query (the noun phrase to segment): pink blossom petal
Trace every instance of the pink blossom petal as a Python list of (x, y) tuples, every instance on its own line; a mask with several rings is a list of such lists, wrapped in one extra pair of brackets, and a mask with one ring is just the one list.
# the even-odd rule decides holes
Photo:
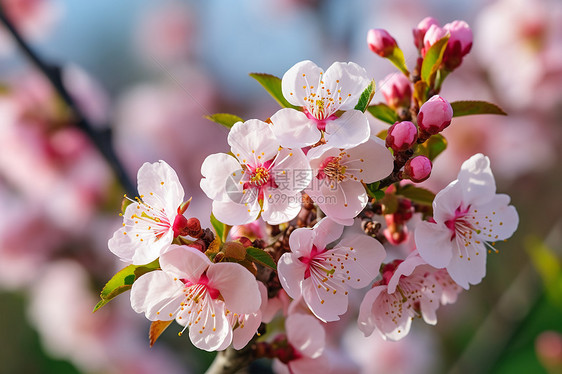
[(144, 312), (147, 319), (152, 321), (161, 320), (172, 320), (175, 316), (180, 307), (180, 304), (185, 297), (183, 293), (183, 287), (181, 282), (176, 281), (169, 275), (162, 271), (154, 271), (143, 275), (133, 283), (131, 291), (130, 298), (132, 309), (139, 313)]
[(223, 202), (219, 201), (213, 201), (212, 206), (213, 213), (219, 221), (232, 226), (246, 224), (254, 221), (257, 219), (261, 209), (257, 199), (256, 199), (246, 205), (237, 203), (232, 201), (227, 201)]
[(228, 136), (228, 143), (231, 147), (231, 150), (235, 157), (244, 164), (250, 164), (255, 165), (261, 160), (265, 161), (273, 159), (276, 155), (279, 147), (279, 143), (275, 137), (271, 128), (267, 123), (254, 119), (243, 122), (237, 122), (231, 129)]
[(226, 348), (232, 342), (232, 330), (228, 321), (225, 315), (225, 303), (219, 302), (211, 302), (208, 307), (203, 308), (197, 317), (189, 328), (189, 336), (191, 341), (197, 348), (208, 351), (215, 351), (221, 348)]
[(368, 197), (362, 184), (358, 181), (351, 180), (347, 180), (339, 183), (335, 183), (332, 189), (328, 181), (321, 185), (319, 190), (306, 190), (307, 194), (312, 198), (327, 216), (334, 220), (342, 219), (345, 220), (353, 218), (365, 207), (368, 201)]
[(336, 321), (340, 319), (340, 315), (344, 314), (347, 310), (348, 306), (348, 300), (347, 291), (335, 283), (336, 282), (319, 284), (313, 275), (302, 282), (302, 296), (312, 312), (322, 321), (327, 322)]
[(304, 256), (305, 257), (309, 257), (311, 252), (315, 236), (316, 235), (312, 229), (305, 228), (301, 229), (298, 229), (292, 232), (289, 237), (289, 245), (292, 252), (298, 257)]
[(415, 242), (420, 255), (427, 263), (436, 268), (444, 268), (449, 264), (453, 255), (453, 244), (451, 241), (451, 233), (449, 230), (445, 230), (438, 224), (427, 222), (419, 222), (416, 226), (414, 234), (415, 234)]
[(315, 246), (319, 249), (325, 249), (327, 245), (335, 241), (340, 238), (343, 232), (344, 226), (341, 225), (326, 217), (319, 222), (314, 226), (313, 231), (315, 235), (313, 241)]
[(291, 191), (280, 191), (277, 189), (270, 189), (264, 197), (262, 217), (264, 221), (271, 225), (279, 224), (290, 221), (297, 216), (301, 209), (301, 205), (302, 195), (300, 191), (292, 194), (287, 194)]
[(302, 112), (289, 108), (283, 108), (274, 114), (270, 119), (272, 123), (271, 128), (273, 131), (281, 146), (289, 148), (300, 148), (317, 143), (321, 139), (321, 134), (316, 122), (310, 119)]
[(461, 255), (455, 254), (453, 255), (449, 265), (447, 266), (447, 270), (452, 279), (460, 286), (465, 289), (469, 289), (469, 283), (474, 285), (480, 283), (486, 272), (486, 252), (483, 246), (476, 256), (475, 252), (470, 251), (471, 247), (467, 247), (468, 255), (466, 252)]
[(434, 214), (433, 217), (438, 224), (444, 224), (447, 220), (454, 219), (457, 208), (465, 209), (469, 207), (463, 205), (463, 198), (462, 185), (456, 180), (452, 182), (442, 190), (438, 192), (434, 200), (433, 205)]
[[(210, 155), (205, 159), (201, 167), (201, 173), (204, 177), (200, 183), (200, 187), (210, 199), (221, 201), (229, 201), (230, 199), (226, 191), (227, 183), (228, 178), (232, 178), (233, 183), (229, 184), (229, 186), (233, 187), (237, 186), (236, 182), (241, 178), (237, 178), (237, 174), (241, 176), (241, 165), (233, 156), (222, 153)], [(242, 191), (242, 185), (238, 190)]]
[(301, 191), (307, 187), (312, 179), (312, 172), (307, 158), (300, 149), (293, 150), (284, 148), (280, 150), (275, 162), (275, 163), (271, 169), (275, 182), (279, 191), (288, 195), (291, 195), (298, 191)]
[(386, 252), (380, 242), (363, 234), (345, 233), (341, 241), (334, 249), (338, 254), (341, 260), (338, 264), (341, 268), (345, 268), (345, 272), (350, 275), (351, 279), (346, 279), (345, 285), (357, 289), (365, 287), (379, 274), (379, 269), (382, 262), (386, 256)]
[(261, 313), (254, 313), (248, 315), (244, 318), (244, 322), (237, 327), (233, 332), (233, 336), (232, 345), (234, 349), (239, 350), (245, 347), (253, 337), (256, 333), (258, 328), (262, 322)]
[(397, 287), (402, 276), (406, 277), (412, 274), (417, 267), (425, 264), (424, 260), (422, 259), (417, 251), (413, 251), (402, 263), (399, 264), (391, 278), (388, 283), (388, 293), (392, 293), (396, 292), (396, 287)]
[(142, 200), (152, 207), (161, 207), (165, 209), (167, 215), (175, 215), (177, 209), (184, 199), (184, 191), (174, 170), (164, 161), (160, 161), (152, 164), (148, 163), (143, 164), (139, 170), (137, 175), (138, 185), (138, 193), (142, 196)]
[(325, 338), (326, 338), (324, 329), (318, 320), (310, 315), (298, 314), (293, 314), (288, 316), (285, 323), (288, 340), (293, 347), (304, 356), (311, 358), (316, 358), (320, 356), (324, 350), (326, 342)]
[(365, 69), (357, 64), (352, 62), (345, 63), (343, 62), (335, 62), (325, 71), (323, 78), (325, 88), (331, 92), (336, 92), (341, 89), (341, 95), (343, 99), (341, 106), (339, 106), (339, 110), (351, 110), (356, 106), (361, 94), (369, 85), (371, 81)]
[[(290, 253), (285, 253), (280, 257), (278, 264), (278, 273), (279, 279), (283, 288), (288, 295), (294, 299), (298, 298), (302, 294), (301, 285), (302, 281), (304, 278), (306, 267), (302, 262), (298, 261), (297, 255)], [(291, 236), (297, 231), (295, 231), (291, 235)]]
[(374, 330), (376, 326), (376, 321), (374, 311), (374, 304), (377, 299), (382, 292), (386, 292), (386, 286), (380, 285), (381, 286), (376, 286), (369, 290), (365, 295), (360, 305), (358, 320), (358, 326), (359, 330), (363, 332), (366, 337), (370, 336)]
[[(322, 70), (314, 62), (307, 60), (296, 64), (285, 73), (282, 79), (282, 91), (286, 100), (293, 105), (298, 106), (305, 106), (306, 102), (305, 98), (311, 90), (310, 86), (316, 87), (319, 82)], [(314, 88), (311, 89), (315, 92)]]
[(478, 208), (478, 213), (476, 215), (481, 223), (479, 227), (482, 231), (479, 236), (484, 240), (492, 242), (506, 239), (512, 236), (517, 228), (519, 221), (518, 215), (516, 210), (513, 206), (508, 205), (510, 200), (509, 196), (504, 194), (498, 194), (488, 203), (484, 206)]
[(239, 314), (248, 314), (256, 312), (260, 308), (261, 302), (260, 293), (256, 279), (251, 273), (242, 266), (236, 263), (217, 263), (208, 269), (207, 274), (210, 285), (219, 291), (230, 311)]
[(207, 256), (194, 248), (186, 246), (181, 246), (173, 244), (170, 247), (169, 251), (162, 255), (159, 262), (162, 269), (164, 271), (175, 276), (180, 279), (186, 279), (194, 283), (198, 282), (201, 276), (212, 264)]
[(369, 139), (370, 133), (370, 128), (368, 120), (366, 116), (363, 112), (356, 110), (349, 110), (336, 119), (327, 121), (326, 125), (325, 136), (326, 141), (330, 146), (340, 148), (350, 148), (365, 142)]
[(405, 337), (408, 333), (411, 326), (412, 317), (408, 309), (401, 308), (402, 305), (399, 300), (403, 297), (399, 294), (389, 294), (383, 291), (374, 303), (373, 311), (376, 321), (376, 326), (383, 338), (397, 341)]
[(496, 192), (496, 187), (494, 178), (490, 166), (490, 162), (487, 156), (480, 154), (474, 155), (463, 163), (459, 172), (458, 177), (459, 183), (465, 187), (463, 190), (463, 201), (472, 204), (478, 205), (487, 203), (488, 201), (492, 199)]
[(345, 164), (347, 168), (346, 172), (354, 176), (365, 183), (372, 183), (380, 180), (386, 177), (392, 172), (394, 165), (394, 159), (390, 151), (385, 147), (384, 142), (380, 139), (372, 136), (368, 141), (345, 151), (349, 155), (348, 160)]

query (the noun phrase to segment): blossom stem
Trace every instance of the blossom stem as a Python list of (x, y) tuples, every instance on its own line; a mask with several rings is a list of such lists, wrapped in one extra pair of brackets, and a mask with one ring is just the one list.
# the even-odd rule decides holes
[(71, 110), (75, 118), (75, 125), (82, 130), (100, 152), (113, 170), (115, 174), (126, 193), (132, 196), (138, 195), (136, 188), (117, 156), (112, 146), (110, 128), (109, 126), (102, 126), (101, 130), (95, 129), (78, 106), (64, 85), (62, 80), (61, 69), (57, 66), (47, 64), (35, 53), (17, 30), (13, 24), (7, 17), (4, 8), (0, 4), (0, 22), (7, 29), (26, 56), (35, 66), (49, 81), (57, 93)]

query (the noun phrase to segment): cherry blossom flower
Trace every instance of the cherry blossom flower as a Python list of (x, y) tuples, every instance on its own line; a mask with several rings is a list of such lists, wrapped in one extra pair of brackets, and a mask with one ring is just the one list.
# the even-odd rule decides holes
[(453, 300), (452, 294), (461, 290), (454, 282), (447, 282), (447, 277), (441, 272), (437, 278), (435, 275), (436, 269), (426, 264), (415, 250), (404, 261), (396, 260), (382, 268), (383, 279), (375, 284), (373, 288), (367, 292), (361, 304), (358, 321), (359, 328), (367, 337), (376, 329), (384, 339), (399, 340), (408, 334), (413, 318), (421, 315), (425, 322), (433, 325), (437, 323), (436, 315), (443, 293), (446, 292), (445, 302)]
[[(312, 229), (305, 228), (294, 230), (289, 238), (289, 244), (292, 252), (283, 254), (280, 259), (278, 265), (278, 273), (281, 284), (289, 296), (297, 300), (301, 295), (311, 311), (320, 319), (326, 322), (339, 320), (339, 316), (345, 313), (348, 307), (348, 288), (360, 289), (367, 286), (377, 275), (380, 265), (386, 254), (382, 245), (376, 240), (370, 237), (352, 232), (346, 233), (342, 236), (343, 227), (326, 217)], [(341, 237), (341, 240), (334, 246), (328, 245)]]
[(256, 220), (260, 214), (268, 224), (279, 224), (293, 219), (300, 211), (301, 203), (301, 192), (309, 183), (312, 178), (307, 158), (300, 149), (293, 150), (280, 147), (269, 125), (259, 120), (250, 120), (243, 123), (239, 122), (234, 125), (229, 133), (228, 140), (233, 156), (223, 153), (213, 154), (207, 157), (201, 168), (202, 175), (201, 188), (213, 202), (213, 213), (219, 221), (232, 225), (242, 225)]
[(146, 163), (138, 170), (138, 191), (141, 198), (128, 206), (123, 216), (123, 227), (116, 231), (108, 243), (109, 249), (124, 261), (139, 265), (146, 264), (153, 261), (168, 249), (174, 238), (182, 234), (182, 228), (187, 221), (183, 215), (188, 204), (183, 204), (184, 191), (174, 170), (163, 160), (152, 164)]
[(422, 258), (429, 264), (437, 268), (446, 268), (452, 279), (467, 290), (470, 284), (478, 284), (486, 273), (486, 257), (487, 247), (493, 250), (493, 242), (509, 238), (518, 226), (518, 216), (514, 207), (509, 204), (509, 196), (496, 193), (495, 181), (491, 171), (489, 159), (481, 154), (476, 154), (463, 163), (457, 179), (436, 195), (433, 204), (434, 215), (432, 222), (420, 222), (415, 231), (416, 244)]
[(209, 351), (222, 350), (229, 346), (233, 338), (232, 329), (228, 315), (233, 314), (251, 314), (257, 312), (260, 307), (261, 299), (257, 282), (251, 273), (237, 263), (213, 263), (202, 253), (191, 247), (172, 245), (169, 251), (160, 256), (161, 269), (143, 275), (133, 284), (131, 292), (131, 306), (138, 313), (144, 313), (150, 321), (175, 319), (185, 329), (189, 328), (189, 336), (192, 343), (198, 348)]
[(393, 168), (393, 158), (389, 150), (384, 146), (384, 142), (377, 138), (371, 138), (370, 140), (351, 149), (343, 150), (326, 145), (314, 148), (309, 151), (307, 156), (314, 171), (314, 177), (310, 186), (306, 189), (306, 193), (315, 201), (325, 214), (337, 222), (346, 225), (351, 225), (355, 216), (366, 206), (369, 198), (362, 183), (371, 183), (379, 180), (390, 174)]
[[(282, 81), (282, 93), (290, 104), (303, 108), (302, 112), (288, 108), (281, 109), (271, 117), (272, 129), (283, 147), (299, 148), (317, 143), (323, 135), (326, 142), (332, 146), (343, 148), (353, 147), (366, 141), (370, 135), (370, 128), (366, 115), (360, 111), (354, 109), (362, 92), (366, 89), (371, 82), (364, 68), (352, 62), (347, 63), (339, 62), (333, 63), (325, 72), (313, 62), (307, 60), (296, 64), (284, 74)], [(346, 111), (340, 116), (335, 113), (339, 111)]]
[(326, 341), (326, 334), (323, 327), (319, 321), (312, 316), (298, 313), (287, 316), (285, 323), (288, 342), (293, 349), (293, 354), (283, 364), (279, 359), (274, 360), (274, 368), (276, 373), (283, 374), (302, 374), (324, 372), (328, 372), (329, 368), (329, 363), (324, 356), (324, 352)]

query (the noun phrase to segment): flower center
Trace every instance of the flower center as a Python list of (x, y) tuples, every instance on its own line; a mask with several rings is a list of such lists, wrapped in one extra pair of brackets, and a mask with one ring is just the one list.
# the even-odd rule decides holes
[(472, 232), (475, 230), (472, 225), (465, 217), (469, 211), (470, 206), (464, 209), (460, 206), (455, 210), (455, 216), (445, 222), (446, 227), (451, 231), (451, 236), (450, 240), (452, 241), (456, 238), (457, 234), (468, 240), (472, 239)]
[(260, 187), (266, 184), (270, 179), (270, 175), (269, 170), (263, 167), (264, 166), (259, 166), (253, 170), (248, 183), (253, 187)]
[(195, 283), (192, 282), (186, 279), (180, 279), (185, 285), (186, 289), (189, 289), (188, 294), (188, 298), (196, 302), (206, 293), (214, 300), (220, 297), (220, 291), (216, 289), (209, 285), (209, 280), (206, 274), (202, 274), (199, 280)]
[(341, 165), (342, 156), (337, 157), (329, 157), (322, 162), (317, 177), (318, 179), (322, 179), (326, 178), (331, 181), (341, 182), (346, 179), (346, 175), (345, 175), (347, 168), (345, 165)]
[[(327, 250), (325, 249), (320, 250), (315, 246), (313, 245), (310, 253), (309, 256), (305, 257), (306, 256), (299, 257), (299, 261), (306, 265), (305, 274), (305, 279), (309, 278), (311, 275), (311, 267), (319, 267), (321, 266), (318, 260), (315, 259), (318, 255), (323, 253)], [(326, 270), (326, 273), (331, 272), (328, 270)]]

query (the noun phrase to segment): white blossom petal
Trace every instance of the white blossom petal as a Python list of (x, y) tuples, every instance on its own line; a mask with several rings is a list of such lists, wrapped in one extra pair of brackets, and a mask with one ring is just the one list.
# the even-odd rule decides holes
[(336, 321), (340, 319), (340, 315), (344, 314), (347, 310), (348, 306), (348, 300), (347, 291), (342, 287), (334, 282), (324, 282), (318, 281), (316, 277), (312, 276), (303, 281), (302, 286), (302, 295), (304, 300), (316, 317), (325, 322)]
[(370, 128), (368, 119), (364, 113), (358, 110), (350, 110), (345, 112), (338, 118), (326, 122), (325, 139), (330, 146), (340, 148), (351, 148), (367, 141), (370, 136)]
[(293, 314), (288, 316), (285, 323), (288, 341), (298, 352), (307, 357), (312, 358), (317, 358), (323, 353), (326, 342), (326, 336), (323, 326), (313, 316), (302, 314)]
[(419, 222), (416, 226), (414, 234), (415, 236), (415, 241), (420, 255), (427, 263), (436, 268), (444, 268), (449, 264), (453, 255), (453, 242), (451, 242), (451, 237), (452, 233), (448, 230), (443, 230), (438, 224), (426, 222)]
[(219, 221), (232, 226), (246, 224), (254, 221), (258, 218), (261, 208), (256, 197), (256, 199), (252, 201), (247, 204), (241, 204), (231, 201), (227, 201), (223, 202), (219, 201), (213, 201), (212, 206), (212, 212)]
[(182, 279), (186, 279), (194, 283), (198, 281), (202, 275), (212, 263), (206, 255), (194, 248), (186, 246), (180, 246), (175, 244), (170, 246), (169, 251), (162, 255), (159, 262), (162, 270), (169, 274), (172, 274), (178, 278)]
[(307, 102), (305, 99), (309, 95), (311, 91), (317, 89), (317, 84), (319, 83), (321, 74), (324, 71), (311, 61), (307, 60), (296, 64), (285, 73), (282, 79), (282, 91), (286, 100), (293, 105), (298, 106), (305, 106)]
[(156, 270), (143, 275), (134, 282), (131, 291), (130, 298), (132, 309), (139, 313), (145, 313), (146, 318), (152, 321), (161, 320), (172, 320), (175, 316), (180, 307), (180, 304), (184, 297), (181, 282), (174, 281), (174, 278), (162, 271)]
[(264, 122), (254, 119), (243, 122), (239, 122), (233, 125), (228, 136), (228, 144), (231, 146), (231, 150), (234, 155), (241, 163), (246, 164), (250, 163), (254, 165), (258, 164), (259, 160), (267, 161), (272, 159), (276, 156), (279, 147), (279, 143), (272, 131), (271, 126)]
[(210, 285), (219, 291), (230, 311), (240, 314), (247, 314), (256, 312), (259, 308), (261, 304), (261, 298), (256, 279), (249, 271), (239, 264), (235, 263), (217, 263), (208, 269), (207, 274)]
[(234, 188), (238, 191), (243, 189), (237, 182), (240, 181), (242, 168), (237, 159), (232, 156), (222, 153), (210, 155), (205, 159), (201, 167), (201, 174), (205, 178), (201, 179), (200, 186), (204, 193), (212, 200), (225, 201), (231, 201), (228, 192), (232, 193)]
[(151, 206), (164, 208), (168, 216), (175, 216), (177, 209), (184, 199), (184, 190), (180, 183), (176, 173), (166, 162), (162, 161), (152, 164), (148, 163), (144, 163), (139, 170), (137, 175), (138, 185), (138, 191), (144, 202)]
[(363, 332), (366, 337), (370, 336), (376, 327), (375, 313), (373, 311), (375, 302), (381, 293), (382, 292), (386, 292), (386, 286), (380, 285), (372, 288), (366, 293), (360, 305), (358, 320), (358, 326), (359, 330)]
[(309, 119), (304, 113), (290, 108), (283, 108), (276, 112), (270, 119), (272, 123), (271, 128), (281, 146), (289, 148), (300, 148), (317, 143), (321, 137), (321, 132), (318, 128), (317, 123), (313, 120)]
[(300, 262), (294, 254), (286, 253), (281, 256), (278, 262), (277, 268), (279, 279), (283, 288), (291, 298), (296, 299), (302, 294), (301, 285), (303, 279), (306, 268), (304, 264)]

